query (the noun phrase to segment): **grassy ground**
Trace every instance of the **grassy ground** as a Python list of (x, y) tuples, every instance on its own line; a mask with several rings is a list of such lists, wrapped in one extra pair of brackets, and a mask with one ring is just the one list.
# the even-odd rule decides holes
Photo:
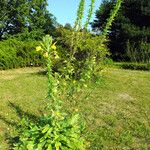
[[(94, 84), (90, 85), (87, 89), (77, 94), (76, 97), (69, 100), (65, 98), (64, 103), (64, 109), (69, 111), (73, 111), (73, 108), (77, 108), (87, 123), (87, 127), (85, 133), (85, 135), (89, 141), (90, 145), (91, 145), (90, 150), (102, 150), (100, 149), (109, 150), (126, 150), (130, 149), (135, 150), (150, 150), (150, 72), (134, 71), (125, 70), (117, 69), (109, 69), (103, 73), (103, 77), (99, 85)], [(40, 68), (26, 68), (22, 69), (4, 71), (0, 71), (0, 150), (8, 150), (8, 145), (5, 139), (9, 133), (13, 131), (13, 127), (19, 120), (23, 114), (29, 116), (36, 115), (40, 114), (44, 107), (43, 99), (45, 98), (47, 89), (46, 76), (41, 73), (42, 69)]]

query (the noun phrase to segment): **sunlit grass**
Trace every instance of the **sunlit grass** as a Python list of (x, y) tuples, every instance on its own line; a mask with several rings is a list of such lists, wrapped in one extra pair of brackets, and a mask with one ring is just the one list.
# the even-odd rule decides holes
[[(88, 88), (81, 92), (76, 95), (75, 98), (69, 99), (65, 98), (63, 106), (65, 110), (72, 112), (77, 108), (87, 123), (87, 127), (85, 133), (84, 133), (88, 140), (91, 146), (89, 149), (91, 150), (110, 149), (118, 150), (123, 149), (146, 149), (150, 148), (150, 79), (150, 72), (138, 71), (133, 71), (117, 69), (108, 69), (107, 72), (103, 73), (103, 77), (99, 85), (93, 83)], [(46, 76), (42, 73), (43, 69), (39, 68), (23, 68), (25, 69), (20, 69), (4, 71), (0, 71), (0, 144), (0, 150), (8, 150), (8, 145), (5, 139), (6, 135), (4, 134), (11, 132), (15, 123), (19, 121), (19, 117), (24, 114), (36, 115), (38, 116), (44, 109), (44, 104), (43, 100), (45, 99), (47, 90), (47, 81)]]

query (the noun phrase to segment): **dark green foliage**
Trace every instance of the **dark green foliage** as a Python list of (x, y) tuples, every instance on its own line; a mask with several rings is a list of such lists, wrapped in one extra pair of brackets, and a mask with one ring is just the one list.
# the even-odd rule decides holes
[(130, 63), (126, 62), (124, 63), (116, 63), (115, 65), (121, 68), (126, 69), (137, 70), (150, 71), (150, 63)]
[(140, 62), (145, 63), (150, 62), (150, 43), (141, 41), (136, 43), (127, 41), (127, 55), (130, 61), (133, 62)]
[(70, 23), (66, 23), (64, 27), (66, 29), (71, 30), (72, 28), (71, 24)]
[(36, 40), (40, 40), (43, 38), (41, 37), (45, 35), (43, 32), (43, 30), (39, 29), (29, 32), (29, 31), (22, 32), (24, 33), (20, 33), (13, 35), (7, 35), (5, 36), (7, 40), (8, 39), (15, 38), (16, 39), (23, 42)]
[(0, 11), (0, 40), (7, 39), (9, 40), (5, 41), (7, 40), (0, 42), (0, 69), (7, 69), (20, 67), (31, 66), (38, 66), (43, 64), (42, 56), (35, 54), (34, 50), (37, 45), (37, 41), (36, 43), (35, 40), (41, 40), (41, 37), (48, 33), (53, 33), (55, 29), (56, 24), (56, 19), (52, 14), (48, 12), (46, 8), (47, 6), (47, 0), (36, 0), (32, 1), (26, 0), (12, 0), (14, 1), (7, 0), (3, 0), (5, 1), (0, 1), (1, 10)]
[[(128, 55), (127, 54), (127, 41), (131, 41), (131, 44), (138, 45), (138, 43), (143, 42), (141, 41), (145, 42), (150, 43), (150, 24), (149, 20), (150, 16), (150, 13), (148, 8), (150, 8), (150, 1), (148, 0), (124, 0), (122, 4), (122, 6), (115, 20), (114, 21), (110, 30), (110, 40), (108, 46), (110, 49), (112, 54), (112, 58), (116, 60), (132, 61)], [(103, 30), (106, 24), (106, 21), (113, 6), (116, 1), (117, 0), (104, 0), (102, 4), (99, 9), (96, 13), (96, 18), (92, 24), (92, 26), (95, 31), (99, 31), (99, 32)], [(139, 52), (139, 49), (136, 50)]]
[(35, 46), (37, 46), (38, 42), (34, 41), (25, 41), (23, 42), (15, 38), (11, 39), (5, 40), (4, 41), (0, 41), (0, 69), (8, 69), (21, 67), (32, 66), (40, 66), (44, 64), (44, 60), (43, 60), (42, 56), (41, 56), (35, 52)]
[(104, 65), (109, 66), (113, 66), (114, 64), (113, 60), (110, 58), (105, 58), (103, 62)]
[(7, 35), (14, 35), (20, 33), (25, 33), (33, 31), (37, 31), (40, 30), (40, 32), (45, 33), (52, 33), (55, 28), (56, 24), (56, 19), (52, 14), (47, 11), (47, 0), (36, 0), (32, 1), (26, 0), (12, 0), (14, 1), (7, 0), (3, 0), (5, 1), (0, 1), (0, 6), (2, 6), (2, 8), (0, 11), (0, 40), (6, 38)]

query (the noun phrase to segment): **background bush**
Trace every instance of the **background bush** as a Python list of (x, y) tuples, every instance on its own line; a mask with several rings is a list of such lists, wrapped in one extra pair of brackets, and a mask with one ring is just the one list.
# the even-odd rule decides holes
[(27, 41), (22, 41), (17, 39), (19, 38), (11, 38), (11, 39), (0, 41), (0, 69), (4, 69), (2, 70), (8, 69), (21, 67), (34, 66), (40, 66), (44, 64), (44, 60), (42, 56), (41, 55), (36, 53), (35, 48), (38, 44), (39, 42), (33, 40)]
[(150, 62), (148, 63), (129, 63), (125, 62), (123, 63), (115, 63), (115, 65), (121, 68), (126, 69), (137, 70), (141, 70), (148, 71), (149, 70), (150, 72)]
[[(91, 65), (96, 67), (96, 66), (101, 68), (101, 64), (105, 59), (108, 54), (109, 56), (108, 48), (107, 50), (107, 45), (104, 43), (108, 40), (102, 36), (99, 36), (92, 34), (88, 32), (80, 32), (82, 31), (76, 32), (71, 31), (73, 30), (69, 30), (62, 28), (58, 28), (56, 31), (57, 35), (59, 35), (57, 38), (57, 43), (59, 46), (58, 50), (61, 61), (62, 62), (66, 61), (71, 63), (72, 66), (73, 64), (74, 72), (74, 76), (76, 79), (81, 77), (81, 73), (85, 70), (87, 71)], [(67, 69), (61, 69), (62, 66), (68, 68), (65, 66), (69, 64), (62, 63), (61, 62), (61, 66), (58, 70), (60, 71), (60, 69), (65, 71)], [(73, 40), (72, 42), (72, 37), (74, 34)], [(91, 63), (96, 63), (95, 65)], [(70, 67), (69, 70), (71, 70)]]
[(137, 43), (133, 42), (133, 43), (129, 41), (127, 43), (127, 55), (129, 59), (129, 61), (134, 62), (140, 62), (145, 63), (150, 62), (150, 43), (142, 41), (136, 42)]

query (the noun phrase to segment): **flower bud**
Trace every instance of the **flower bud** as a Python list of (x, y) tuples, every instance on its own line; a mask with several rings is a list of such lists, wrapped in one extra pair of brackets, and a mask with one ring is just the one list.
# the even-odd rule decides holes
[(48, 52), (47, 52), (42, 55), (46, 58), (48, 58)]
[(36, 49), (37, 52), (42, 50), (41, 46), (37, 46)]

